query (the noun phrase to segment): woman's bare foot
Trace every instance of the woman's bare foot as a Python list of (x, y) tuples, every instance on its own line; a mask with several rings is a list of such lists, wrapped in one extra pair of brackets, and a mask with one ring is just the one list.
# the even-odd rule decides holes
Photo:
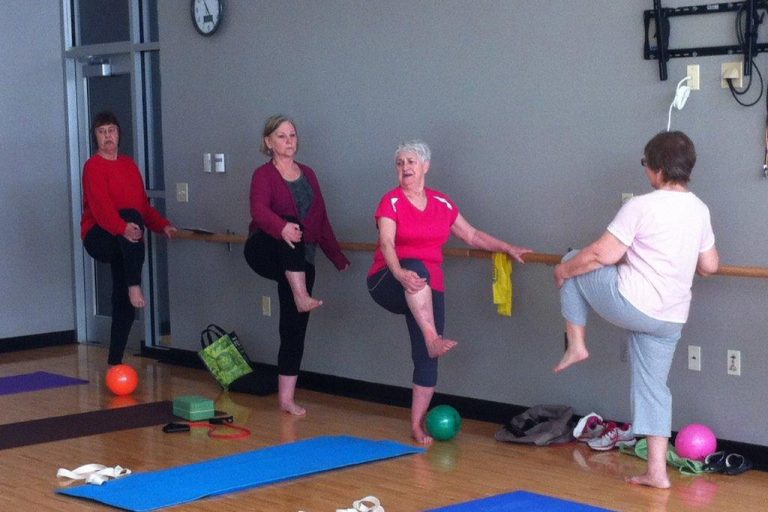
[(320, 300), (315, 299), (307, 294), (306, 296), (294, 296), (294, 300), (298, 311), (302, 313), (308, 312), (322, 305), (324, 303)]
[(426, 445), (431, 445), (433, 442), (433, 438), (426, 433), (423, 428), (419, 427), (412, 427), (412, 436), (415, 441), (419, 444)]
[(306, 413), (306, 409), (298, 405), (294, 402), (280, 403), (280, 408), (281, 410), (290, 414), (294, 416), (304, 416)]
[(453, 348), (458, 344), (457, 342), (449, 339), (446, 339), (441, 336), (437, 336), (437, 337), (426, 343), (429, 356), (432, 358), (436, 358), (442, 356)]
[(662, 489), (667, 489), (671, 487), (671, 483), (667, 476), (654, 477), (646, 473), (647, 474), (626, 477), (625, 481), (631, 484), (647, 486)]
[(141, 288), (138, 284), (133, 286), (129, 286), (128, 289), (129, 300), (133, 307), (138, 308), (142, 308), (146, 306), (145, 298)]
[(553, 369), (554, 373), (558, 373), (564, 370), (574, 364), (585, 360), (590, 356), (586, 348), (573, 348), (569, 347), (566, 351), (561, 360)]

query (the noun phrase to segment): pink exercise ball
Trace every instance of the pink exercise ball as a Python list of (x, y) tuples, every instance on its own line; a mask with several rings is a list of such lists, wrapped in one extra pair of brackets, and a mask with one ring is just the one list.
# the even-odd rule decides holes
[(690, 459), (702, 461), (707, 456), (715, 452), (717, 447), (717, 440), (715, 435), (710, 428), (702, 424), (689, 424), (680, 430), (675, 439), (674, 446), (679, 456)]

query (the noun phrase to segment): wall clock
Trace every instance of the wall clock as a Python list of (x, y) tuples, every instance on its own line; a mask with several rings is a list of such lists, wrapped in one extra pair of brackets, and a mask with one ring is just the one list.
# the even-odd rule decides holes
[(208, 36), (212, 35), (217, 31), (221, 24), (223, 16), (224, 0), (191, 0), (191, 12), (193, 24), (195, 28), (201, 35)]

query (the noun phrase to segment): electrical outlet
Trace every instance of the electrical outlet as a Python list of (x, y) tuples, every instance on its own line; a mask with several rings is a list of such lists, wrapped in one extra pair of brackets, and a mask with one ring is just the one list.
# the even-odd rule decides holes
[(686, 75), (692, 78), (688, 81), (688, 85), (691, 90), (700, 90), (700, 65), (687, 65), (687, 71)]
[(729, 349), (727, 352), (727, 375), (741, 376), (741, 365), (740, 350), (733, 350)]
[(694, 371), (701, 371), (701, 346), (688, 345), (688, 369)]
[(730, 79), (734, 87), (739, 88), (743, 88), (743, 63), (740, 61), (736, 61), (732, 62), (725, 62), (721, 64), (721, 88), (729, 88), (727, 79)]
[(189, 199), (188, 194), (188, 183), (176, 183), (176, 196), (178, 202), (188, 202)]
[(262, 296), (262, 312), (263, 316), (271, 316), (271, 298), (268, 296)]

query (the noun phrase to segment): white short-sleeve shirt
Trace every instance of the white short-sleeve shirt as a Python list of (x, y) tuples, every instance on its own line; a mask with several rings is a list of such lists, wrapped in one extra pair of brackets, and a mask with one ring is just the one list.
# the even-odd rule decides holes
[(700, 253), (711, 249), (715, 242), (708, 208), (694, 193), (657, 190), (650, 193), (635, 197), (624, 204), (607, 229), (628, 248), (624, 262), (619, 264), (619, 292), (636, 308), (650, 317), (660, 320), (681, 323), (685, 323), (688, 317), (691, 297), (691, 288)]

